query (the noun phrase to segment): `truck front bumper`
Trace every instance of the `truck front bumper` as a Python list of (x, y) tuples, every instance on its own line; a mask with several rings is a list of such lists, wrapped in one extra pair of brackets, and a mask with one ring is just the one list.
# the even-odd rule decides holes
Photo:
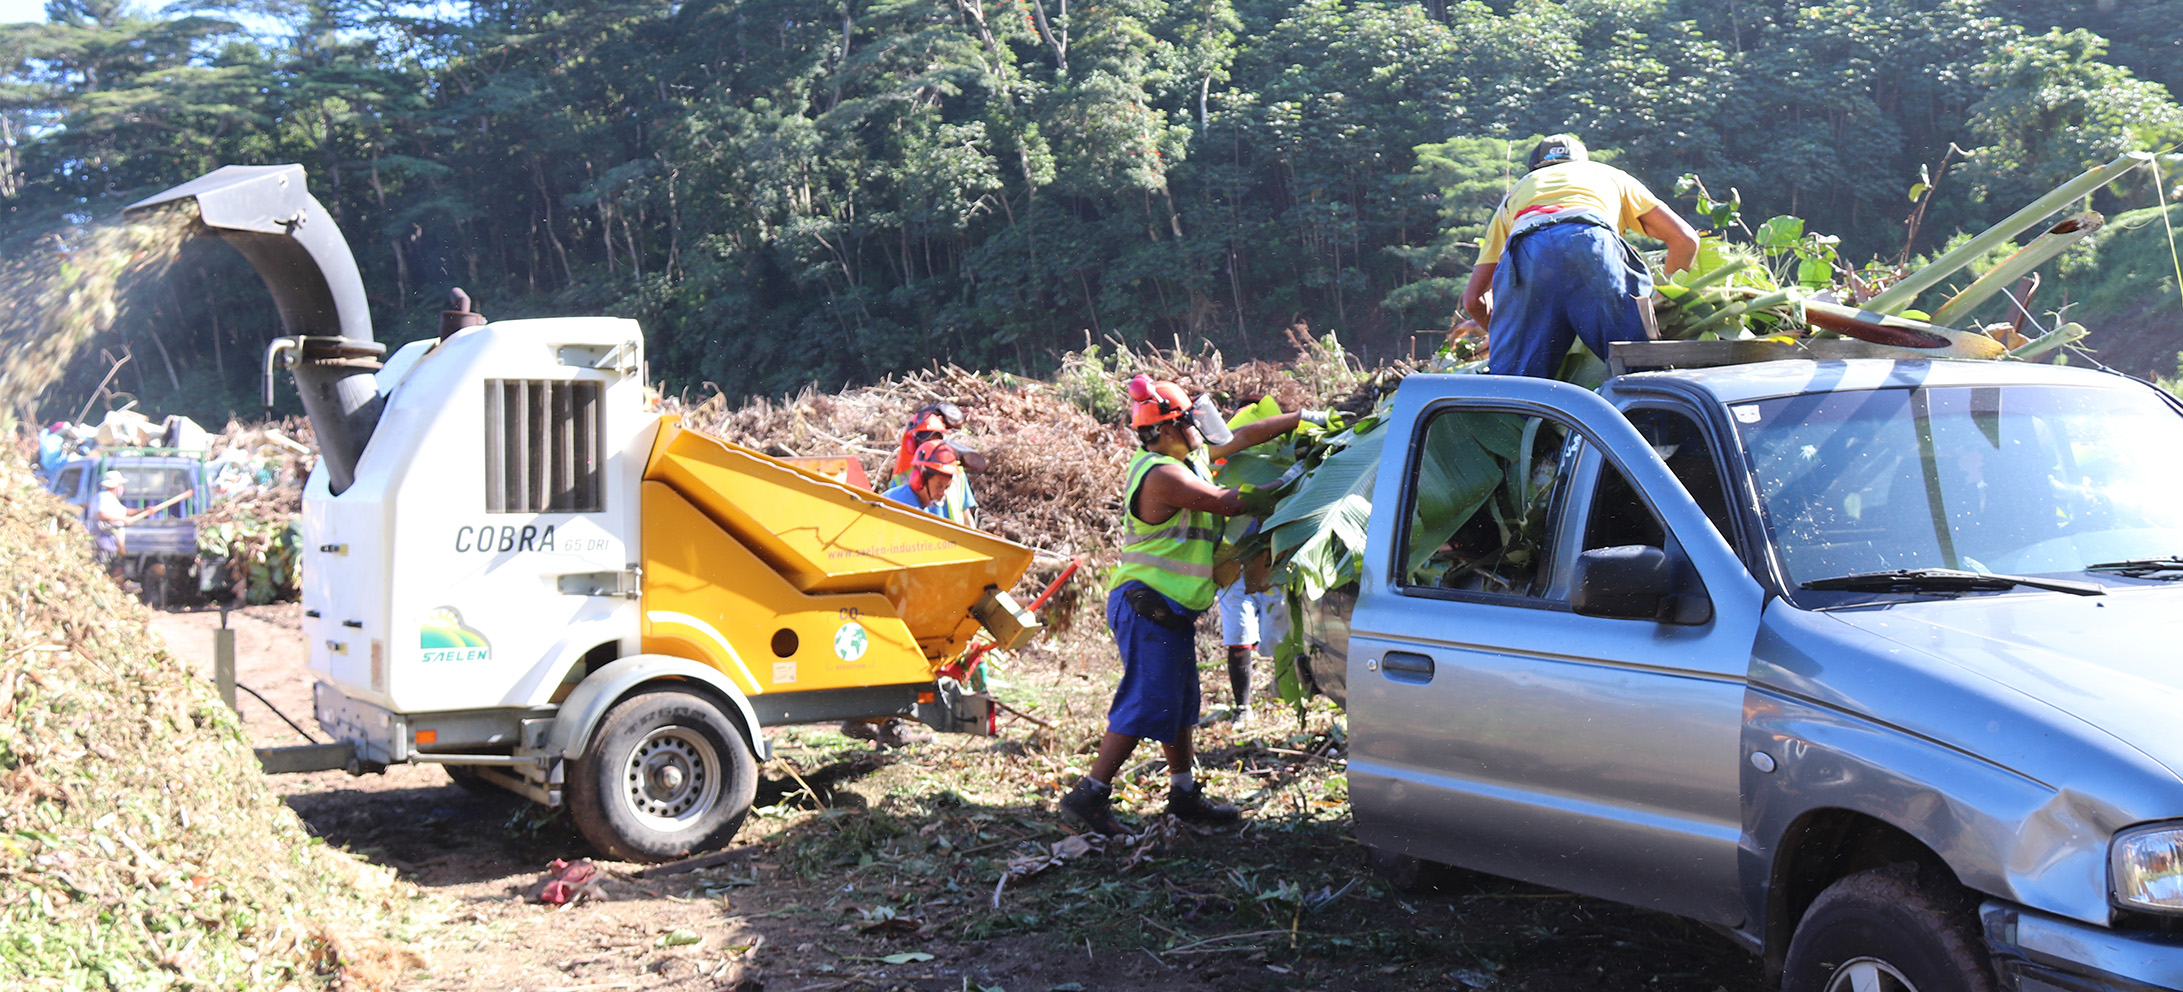
[(1981, 906), (1980, 913), (1988, 946), (1993, 954), (1999, 986), (2005, 992), (2133, 992), (2183, 989), (2183, 935), (2121, 931), (2070, 920), (1991, 900)]

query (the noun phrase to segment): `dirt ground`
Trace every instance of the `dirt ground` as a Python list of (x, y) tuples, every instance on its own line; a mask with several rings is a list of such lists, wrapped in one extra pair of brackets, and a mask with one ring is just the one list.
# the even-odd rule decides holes
[[(1158, 814), (1164, 776), (1151, 761), (1125, 772), (1120, 805), (1164, 840), (1141, 851), (1089, 854), (995, 891), (1011, 859), (1044, 852), (1068, 836), (1055, 822), (1052, 802), (1079, 771), (1113, 680), (1112, 669), (1026, 652), (1000, 670), (999, 696), (1053, 726), (1013, 720), (998, 739), (959, 738), (883, 753), (822, 728), (769, 729), (778, 757), (765, 765), (756, 807), (722, 864), (670, 875), (612, 863), (596, 898), (558, 909), (528, 899), (551, 861), (591, 856), (566, 816), (506, 795), (474, 796), (428, 765), (357, 777), (335, 772), (277, 777), (273, 786), (319, 838), (397, 871), (429, 894), (434, 922), (408, 939), (422, 966), (394, 983), (410, 990), (560, 992), (631, 990), (1058, 992), (1137, 989), (1761, 990), (1761, 966), (1717, 933), (1677, 918), (1454, 870), (1429, 895), (1399, 895), (1371, 872), (1349, 829), (1337, 713), (1264, 718), (1243, 731), (1211, 726), (1200, 737), (1208, 791), (1242, 800), (1250, 814), (1243, 829), (1201, 836)], [(240, 712), (259, 746), (303, 742), (275, 708), (315, 735), (296, 604), (234, 610), (239, 681), (265, 698), (242, 694)], [(216, 612), (158, 614), (156, 627), (171, 649), (210, 676)]]

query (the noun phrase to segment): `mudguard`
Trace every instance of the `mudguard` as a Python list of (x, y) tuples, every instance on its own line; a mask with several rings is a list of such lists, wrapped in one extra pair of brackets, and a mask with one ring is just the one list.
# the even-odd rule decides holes
[(755, 730), (759, 725), (754, 709), (743, 692), (716, 669), (687, 659), (661, 655), (638, 655), (617, 660), (588, 675), (561, 705), (548, 741), (547, 753), (572, 761), (581, 757), (600, 721), (611, 707), (637, 689), (655, 683), (697, 683), (727, 700), (748, 736), (752, 752), (760, 762), (771, 757), (766, 739)]

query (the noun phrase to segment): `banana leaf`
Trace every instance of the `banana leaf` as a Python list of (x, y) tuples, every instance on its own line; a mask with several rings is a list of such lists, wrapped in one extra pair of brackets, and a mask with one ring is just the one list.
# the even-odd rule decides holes
[(1272, 394), (1268, 394), (1255, 403), (1241, 408), (1227, 420), (1228, 427), (1233, 430), (1262, 419), (1278, 415), (1282, 412), (1278, 403)]
[[(1283, 500), (1279, 508), (1265, 523), (1264, 529), (1278, 533), (1286, 525), (1299, 521), (1323, 519), (1346, 496), (1356, 494), (1368, 501), (1386, 436), (1384, 431), (1374, 430), (1360, 437), (1349, 437), (1341, 449), (1330, 454), (1311, 472), (1297, 491)], [(1276, 552), (1281, 550), (1281, 541), (1277, 536)], [(1336, 441), (1330, 437), (1327, 442), (1331, 445)]]
[(1274, 482), (1296, 462), (1295, 453), (1286, 446), (1261, 445), (1231, 455), (1215, 468), (1214, 480), (1217, 484), (1231, 488), (1251, 487), (1260, 488)]
[(1308, 598), (1318, 598), (1328, 590), (1356, 579), (1370, 511), (1369, 498), (1351, 492), (1339, 498), (1324, 516), (1295, 521), (1274, 534), (1277, 549), (1285, 535), (1302, 542), (1287, 555), (1286, 564), (1289, 588)]
[(1371, 493), (1386, 433), (1373, 431), (1360, 437), (1350, 436), (1346, 446), (1328, 455), (1261, 528), (1269, 538), (1278, 577), (1294, 591), (1313, 598), (1355, 576), (1358, 556), (1363, 547), (1371, 509)]
[(1427, 428), (1405, 572), (1414, 574), (1438, 548), (1444, 545), (1488, 500), (1503, 483), (1507, 469), (1518, 459), (1524, 418), (1511, 414), (1455, 413), (1438, 416)]

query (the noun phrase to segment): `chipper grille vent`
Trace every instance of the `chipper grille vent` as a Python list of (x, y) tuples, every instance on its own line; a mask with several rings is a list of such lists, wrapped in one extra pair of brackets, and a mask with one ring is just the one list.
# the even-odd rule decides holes
[(599, 463), (604, 438), (599, 382), (548, 380), (489, 380), (485, 383), (486, 511), (499, 513), (588, 512), (603, 510), (603, 482)]

